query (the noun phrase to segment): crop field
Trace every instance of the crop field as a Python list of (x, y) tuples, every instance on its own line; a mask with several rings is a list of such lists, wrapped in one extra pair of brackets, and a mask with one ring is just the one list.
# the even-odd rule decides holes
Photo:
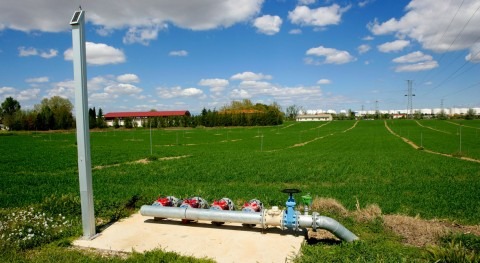
[[(279, 191), (284, 188), (297, 188), (314, 196), (336, 199), (349, 210), (377, 203), (383, 214), (397, 214), (428, 219), (440, 219), (461, 224), (480, 225), (480, 121), (389, 120), (379, 121), (288, 122), (276, 127), (168, 129), (108, 129), (91, 132), (91, 148), (96, 216), (111, 218), (120, 216), (119, 207), (133, 201), (133, 209), (150, 202), (160, 195), (173, 195), (180, 198), (200, 196), (210, 201), (229, 196), (238, 206), (248, 199), (259, 198), (268, 207), (275, 205), (283, 207), (287, 197)], [(61, 200), (78, 200), (79, 190), (77, 164), (76, 140), (74, 132), (33, 133), (0, 134), (0, 183), (0, 216), (15, 210), (43, 204), (57, 204), (60, 208), (50, 207), (53, 212), (69, 209), (73, 224), (78, 226), (79, 212)], [(326, 249), (321, 247), (304, 249), (303, 261), (308, 261), (308, 255), (317, 255)], [(355, 231), (364, 231), (357, 227), (347, 219), (344, 223)], [(402, 137), (422, 148), (416, 149), (397, 136)], [(417, 252), (406, 249), (406, 256)], [(365, 236), (375, 235), (372, 229)]]

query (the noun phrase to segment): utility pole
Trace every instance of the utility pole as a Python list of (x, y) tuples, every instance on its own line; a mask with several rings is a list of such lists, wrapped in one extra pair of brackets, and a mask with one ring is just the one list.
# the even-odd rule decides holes
[(74, 68), (76, 122), (77, 136), (78, 167), (80, 191), (83, 237), (86, 239), (94, 239), (96, 232), (95, 228), (94, 205), (93, 200), (92, 177), (90, 145), (89, 120), (88, 109), (86, 58), (85, 33), (84, 35), (85, 12), (80, 8), (75, 12), (70, 22), (72, 29), (73, 68)]
[(407, 96), (407, 114), (409, 119), (413, 118), (412, 117), (413, 111), (413, 106), (412, 97), (416, 95), (412, 93), (412, 88), (413, 80), (407, 80), (407, 84), (408, 88), (407, 89), (407, 94), (404, 96)]

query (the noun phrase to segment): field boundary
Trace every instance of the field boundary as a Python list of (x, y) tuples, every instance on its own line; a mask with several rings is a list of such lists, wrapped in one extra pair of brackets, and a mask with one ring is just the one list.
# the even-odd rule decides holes
[[(288, 147), (285, 149), (288, 149), (296, 147), (305, 146), (305, 145), (320, 139), (326, 138), (326, 137), (335, 135), (335, 133), (331, 133), (324, 136), (318, 137), (317, 137), (309, 141), (308, 141), (301, 143), (296, 144)], [(356, 121), (352, 126), (347, 129), (341, 132), (344, 133), (348, 131), (351, 130), (356, 127), (356, 126), (359, 121)], [(319, 128), (323, 126), (329, 124), (327, 123), (322, 125), (316, 128)]]
[(385, 126), (388, 131), (393, 135), (400, 138), (406, 143), (408, 144), (413, 148), (417, 150), (422, 150), (427, 153), (439, 155), (451, 158), (459, 159), (468, 161), (473, 162), (480, 163), (480, 160), (472, 158), (466, 157), (456, 157), (449, 154), (442, 153), (429, 150), (419, 146), (413, 142), (408, 139), (397, 134), (388, 126), (387, 121), (384, 121)]
[(434, 131), (441, 132), (446, 134), (450, 134), (452, 133), (440, 130), (427, 126), (423, 125), (416, 120), (415, 122), (421, 127), (433, 130)]
[[(102, 165), (93, 167), (92, 170), (100, 170), (113, 167), (117, 167), (123, 165), (142, 164), (147, 164), (151, 162), (148, 158), (144, 158), (136, 161), (121, 163), (109, 165)], [(178, 159), (190, 157), (190, 155), (184, 155), (180, 156), (166, 157), (159, 158), (156, 160), (162, 161)]]
[(480, 130), (480, 128), (467, 125), (465, 125), (457, 123), (450, 121), (445, 121), (448, 123), (459, 126), (471, 128)]

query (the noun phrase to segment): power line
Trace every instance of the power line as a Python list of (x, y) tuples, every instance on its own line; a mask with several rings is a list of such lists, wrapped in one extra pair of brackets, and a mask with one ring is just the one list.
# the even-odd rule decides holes
[[(442, 35), (440, 39), (439, 38), (438, 43), (442, 43), (441, 42), (448, 31), (450, 28), (450, 27), (455, 19), (457, 15), (464, 3), (464, 0), (462, 0), (461, 4), (460, 4), (451, 20), (450, 20), (449, 24), (445, 30), (444, 30)], [(442, 54), (438, 61), (438, 63), (439, 65), (445, 55), (447, 51), (443, 53)], [(421, 83), (428, 77), (428, 73), (420, 82)], [(450, 6), (450, 5), (453, 0), (451, 0), (448, 6)], [(429, 42), (432, 43), (433, 41)]]
[[(461, 30), (450, 44), (448, 48), (441, 56), (439, 60), (439, 62), (441, 61), (447, 52), (449, 52), (454, 43), (456, 42), (459, 37), (464, 31), (465, 29), (469, 24), (480, 8), (480, 4), (478, 7), (472, 14), (468, 20), (464, 25)], [(448, 66), (442, 70), (437, 73), (438, 74), (444, 71)], [(460, 55), (453, 60), (456, 61), (459, 57)], [(476, 43), (480, 38), (477, 38), (477, 40), (473, 42)], [(422, 79), (422, 83), (423, 81), (426, 77)], [(454, 64), (452, 63), (448, 64), (450, 65)], [(461, 5), (463, 5), (463, 0), (462, 3)]]
[[(449, 81), (454, 79), (470, 70), (478, 65), (479, 64), (470, 65), (472, 66), (459, 74), (455, 76), (454, 75), (465, 66), (469, 63), (469, 61), (465, 61), (460, 67), (448, 76), (438, 84), (434, 87), (428, 91), (423, 94), (422, 95), (422, 96), (427, 94), (432, 91), (438, 88), (443, 85)], [(473, 55), (472, 53), (472, 57), (475, 57), (480, 54), (480, 51), (479, 51)], [(480, 40), (480, 36), (478, 39), (477, 37), (477, 41)]]

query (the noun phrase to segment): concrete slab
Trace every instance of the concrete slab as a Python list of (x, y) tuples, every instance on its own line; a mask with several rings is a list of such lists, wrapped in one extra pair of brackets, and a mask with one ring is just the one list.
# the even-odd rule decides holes
[(183, 225), (180, 220), (154, 220), (148, 217), (144, 217), (137, 213), (112, 225), (103, 231), (99, 236), (92, 240), (79, 239), (74, 242), (75, 246), (123, 252), (142, 252), (160, 248), (165, 251), (170, 251), (183, 255), (201, 258), (206, 257), (211, 258), (220, 263), (243, 262), (289, 262), (299, 251), (304, 239), (304, 234), (300, 233), (296, 236), (290, 232), (281, 230), (275, 227), (264, 230), (258, 227), (250, 228), (243, 227), (241, 224), (227, 223), (221, 226), (216, 226), (208, 222), (197, 222)]

